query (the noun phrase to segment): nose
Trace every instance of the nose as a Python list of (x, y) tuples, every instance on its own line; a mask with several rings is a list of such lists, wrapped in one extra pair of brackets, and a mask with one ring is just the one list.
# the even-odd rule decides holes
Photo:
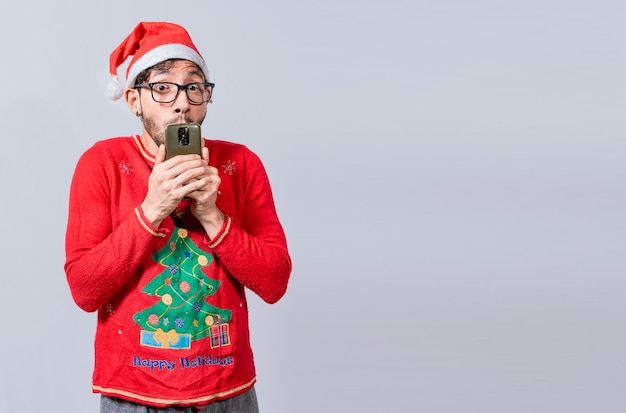
[(186, 91), (181, 89), (173, 103), (173, 107), (176, 113), (185, 113), (189, 111), (190, 109), (190, 103), (187, 96)]

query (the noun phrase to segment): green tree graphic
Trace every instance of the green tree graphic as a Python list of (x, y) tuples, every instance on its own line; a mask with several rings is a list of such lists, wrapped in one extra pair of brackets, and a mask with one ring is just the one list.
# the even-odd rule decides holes
[(217, 308), (207, 302), (206, 298), (214, 294), (219, 287), (220, 282), (209, 278), (201, 271), (202, 267), (210, 264), (213, 259), (212, 255), (199, 249), (188, 236), (187, 229), (175, 228), (168, 243), (153, 255), (153, 259), (165, 267), (165, 270), (147, 284), (142, 291), (150, 295), (161, 297), (153, 306), (134, 314), (134, 320), (143, 329), (141, 340), (143, 345), (167, 348), (189, 348), (192, 341), (206, 337), (210, 333), (211, 327), (229, 322), (231, 318), (231, 311)]

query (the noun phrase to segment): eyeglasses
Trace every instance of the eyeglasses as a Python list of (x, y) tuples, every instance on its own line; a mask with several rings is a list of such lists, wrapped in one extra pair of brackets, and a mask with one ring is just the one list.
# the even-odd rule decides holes
[(193, 104), (201, 104), (210, 101), (215, 84), (206, 82), (202, 83), (197, 82), (184, 85), (180, 85), (172, 82), (152, 82), (135, 85), (135, 88), (148, 87), (151, 91), (151, 95), (154, 101), (158, 103), (170, 103), (176, 100), (181, 90), (185, 90), (189, 102)]

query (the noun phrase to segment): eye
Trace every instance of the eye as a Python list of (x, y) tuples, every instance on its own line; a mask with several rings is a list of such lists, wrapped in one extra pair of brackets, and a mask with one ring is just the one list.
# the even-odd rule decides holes
[(200, 84), (196, 83), (192, 83), (194, 84), (189, 84), (187, 87), (188, 90), (192, 92), (196, 92), (200, 90)]
[(156, 91), (161, 92), (167, 92), (171, 89), (171, 85), (167, 83), (155, 83), (153, 87)]

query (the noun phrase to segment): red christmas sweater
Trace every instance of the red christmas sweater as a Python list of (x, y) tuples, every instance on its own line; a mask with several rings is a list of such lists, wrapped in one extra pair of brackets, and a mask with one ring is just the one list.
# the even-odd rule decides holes
[(217, 140), (205, 140), (211, 165), (218, 168), (221, 180), (216, 206), (227, 216), (219, 235), (210, 240), (189, 209), (189, 201), (183, 201), (175, 212), (157, 228), (148, 223), (139, 207), (147, 192), (148, 177), (154, 164), (154, 159), (135, 136), (109, 139), (96, 143), (83, 154), (77, 163), (70, 190), (65, 270), (72, 296), (79, 307), (90, 312), (98, 310), (93, 381), (93, 392), (155, 406), (200, 406), (243, 393), (254, 385), (256, 376), (249, 336), (247, 305), (244, 288), (250, 289), (268, 303), (276, 302), (286, 291), (291, 265), (284, 232), (277, 216), (267, 174), (259, 158), (245, 146)]

